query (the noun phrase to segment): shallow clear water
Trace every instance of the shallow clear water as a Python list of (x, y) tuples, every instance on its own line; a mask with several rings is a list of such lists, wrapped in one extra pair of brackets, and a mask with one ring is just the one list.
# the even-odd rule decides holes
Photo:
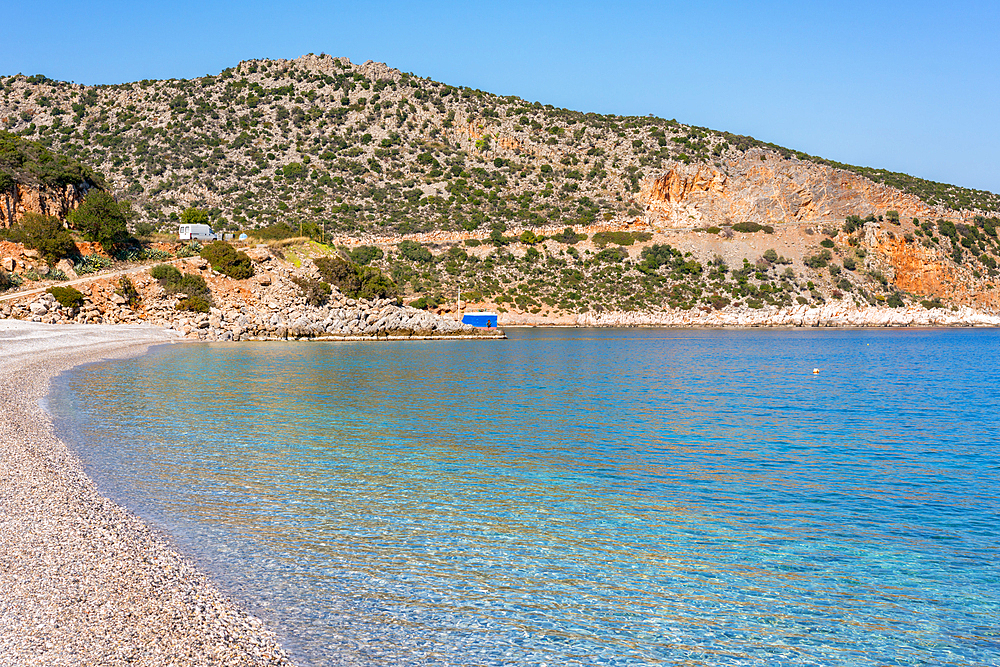
[(158, 348), (140, 359), (91, 365), (60, 377), (47, 406), (103, 491), (170, 534), (230, 591), (279, 629), (300, 664), (445, 665), (791, 664), (852, 665), (1000, 664), (1000, 390), (1000, 333), (993, 331), (712, 331), (510, 329), (510, 341), (470, 342), (188, 344)]

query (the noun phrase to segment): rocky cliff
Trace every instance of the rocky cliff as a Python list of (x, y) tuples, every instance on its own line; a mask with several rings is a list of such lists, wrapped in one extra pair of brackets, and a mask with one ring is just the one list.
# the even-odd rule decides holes
[(81, 204), (89, 188), (89, 184), (67, 185), (63, 187), (54, 187), (38, 186), (21, 183), (13, 183), (7, 190), (0, 190), (0, 227), (8, 228), (19, 222), (27, 212), (54, 216), (64, 221), (67, 214)]
[(863, 217), (895, 209), (905, 218), (949, 217), (960, 220), (974, 217), (971, 211), (956, 212), (941, 206), (929, 206), (916, 196), (845, 170), (792, 157), (785, 158), (770, 150), (751, 149), (737, 159), (732, 158), (716, 163), (674, 164), (662, 174), (652, 176), (643, 181), (638, 200), (653, 227), (678, 228), (716, 225), (720, 226), (749, 221), (764, 224), (809, 221), (841, 221), (852, 215)]

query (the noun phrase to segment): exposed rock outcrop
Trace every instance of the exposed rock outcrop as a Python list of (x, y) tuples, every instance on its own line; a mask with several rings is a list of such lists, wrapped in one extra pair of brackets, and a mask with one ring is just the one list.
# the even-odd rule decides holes
[(872, 181), (852, 172), (802, 160), (781, 158), (771, 151), (755, 150), (747, 151), (745, 158), (714, 165), (676, 163), (663, 174), (643, 181), (638, 200), (644, 207), (649, 222), (657, 228), (677, 228), (710, 225), (724, 225), (747, 221), (765, 224), (778, 222), (840, 220), (852, 215), (882, 214), (887, 210), (897, 210), (904, 217), (925, 218), (956, 214), (942, 207), (930, 207), (915, 196)]
[(15, 182), (8, 190), (0, 191), (0, 227), (8, 228), (20, 221), (26, 213), (32, 212), (43, 215), (52, 215), (64, 221), (69, 212), (81, 204), (89, 188), (85, 183), (81, 186), (69, 185), (62, 189), (44, 188)]

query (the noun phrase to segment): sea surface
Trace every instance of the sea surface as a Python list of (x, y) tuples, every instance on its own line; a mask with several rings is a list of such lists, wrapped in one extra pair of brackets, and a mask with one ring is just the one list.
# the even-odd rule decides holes
[(88, 365), (59, 377), (46, 406), (102, 491), (159, 528), (252, 612), (270, 621), (300, 665), (1000, 665), (1000, 336), (996, 330), (663, 330), (511, 329), (507, 341), (184, 344), (156, 348), (141, 358)]

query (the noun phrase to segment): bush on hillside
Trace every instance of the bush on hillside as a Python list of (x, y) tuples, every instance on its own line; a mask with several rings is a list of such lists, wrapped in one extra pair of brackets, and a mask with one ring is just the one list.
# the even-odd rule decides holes
[(34, 249), (40, 253), (47, 263), (52, 264), (58, 260), (76, 253), (77, 248), (69, 232), (57, 218), (29, 212), (24, 215), (19, 225), (13, 227), (5, 234), (9, 240), (22, 243), (28, 248)]
[(828, 249), (823, 249), (821, 252), (813, 256), (807, 256), (803, 258), (803, 262), (808, 268), (818, 269), (825, 268), (830, 260), (832, 259), (832, 255)]
[(325, 282), (306, 278), (293, 277), (292, 279), (295, 284), (299, 286), (300, 292), (306, 299), (307, 304), (313, 306), (321, 306), (327, 303), (332, 292), (332, 288), (330, 284)]
[(424, 263), (428, 263), (433, 261), (433, 256), (429, 250), (420, 244), (410, 240), (405, 240), (398, 244), (398, 248), (402, 256), (413, 261)]
[(603, 248), (610, 243), (615, 243), (619, 245), (631, 245), (635, 242), (627, 232), (599, 232), (594, 234), (591, 240), (598, 248)]
[(79, 291), (72, 287), (53, 287), (48, 289), (48, 292), (52, 294), (61, 305), (66, 308), (71, 308), (80, 307), (83, 303), (83, 294)]
[(141, 301), (140, 294), (132, 281), (127, 275), (121, 275), (119, 282), (119, 287), (114, 291), (125, 299), (131, 309), (137, 308)]
[(552, 237), (555, 240), (561, 243), (569, 245), (574, 245), (579, 242), (587, 239), (587, 235), (583, 234), (578, 234), (570, 227), (566, 227), (563, 232)]
[(732, 225), (732, 230), (737, 232), (746, 233), (754, 233), (760, 231), (770, 234), (774, 232), (773, 226), (769, 225), (762, 225), (758, 223), (750, 221), (746, 221)]
[(174, 283), (179, 282), (182, 276), (181, 272), (174, 266), (167, 264), (160, 264), (153, 267), (150, 272), (151, 276), (161, 282), (161, 286), (165, 281)]
[(91, 190), (79, 208), (71, 212), (68, 217), (71, 226), (81, 232), (86, 240), (99, 243), (107, 252), (111, 253), (131, 240), (128, 231), (128, 225), (134, 214), (131, 204), (126, 200), (118, 202), (108, 193), (97, 190)]
[(206, 313), (210, 311), (212, 302), (200, 295), (193, 295), (179, 301), (176, 306), (176, 310), (184, 310), (193, 312)]
[(200, 256), (209, 261), (214, 270), (238, 280), (246, 279), (253, 275), (253, 267), (249, 256), (245, 253), (238, 251), (228, 243), (221, 241), (214, 241), (201, 250)]
[(313, 260), (324, 281), (338, 288), (343, 294), (356, 299), (395, 298), (397, 294), (397, 287), (392, 280), (375, 267), (363, 267), (341, 257), (323, 257)]
[(363, 266), (383, 258), (384, 254), (382, 250), (376, 246), (362, 245), (352, 250), (348, 253), (351, 261), (359, 265)]
[(166, 264), (154, 266), (151, 272), (152, 277), (156, 278), (167, 294), (183, 294), (184, 296), (176, 306), (176, 310), (187, 310), (197, 312), (208, 312), (211, 306), (214, 305), (210, 290), (204, 278), (197, 274), (183, 274), (173, 266)]

